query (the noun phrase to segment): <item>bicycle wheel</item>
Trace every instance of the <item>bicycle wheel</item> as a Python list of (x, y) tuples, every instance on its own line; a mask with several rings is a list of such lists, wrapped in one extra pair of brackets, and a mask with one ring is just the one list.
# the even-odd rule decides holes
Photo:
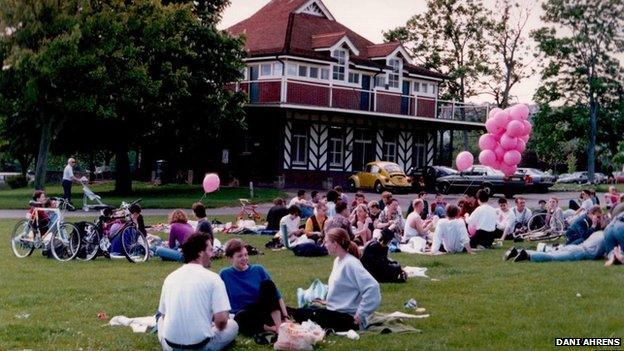
[(68, 261), (74, 259), (79, 252), (81, 240), (80, 232), (74, 224), (68, 223), (61, 223), (53, 236), (50, 246), (53, 256), (60, 261)]
[(101, 236), (98, 228), (94, 223), (85, 222), (81, 224), (81, 244), (76, 259), (83, 261), (87, 261), (95, 259), (99, 251), (100, 239)]
[(128, 260), (133, 263), (144, 262), (148, 260), (149, 256), (149, 247), (148, 242), (146, 236), (142, 233), (136, 228), (131, 226), (127, 228), (123, 231), (121, 239), (123, 248), (124, 254)]
[(541, 241), (554, 240), (564, 235), (565, 231), (565, 225), (561, 220), (553, 216), (549, 216), (545, 213), (539, 213), (534, 215), (529, 219), (528, 226), (529, 230), (525, 236), (525, 239), (531, 241)]
[(23, 258), (27, 257), (33, 253), (35, 247), (34, 242), (35, 234), (29, 220), (25, 219), (21, 219), (15, 226), (12, 233), (11, 238), (11, 245), (14, 255), (19, 258)]

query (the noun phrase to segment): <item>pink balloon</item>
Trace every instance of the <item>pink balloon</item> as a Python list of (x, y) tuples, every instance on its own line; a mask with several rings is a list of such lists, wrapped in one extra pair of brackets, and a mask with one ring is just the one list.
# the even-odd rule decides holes
[(508, 123), (506, 130), (506, 133), (511, 137), (519, 137), (525, 134), (525, 127), (523, 123), (521, 121), (517, 120), (513, 120)]
[(456, 166), (458, 171), (463, 171), (469, 168), (473, 165), (474, 159), (473, 155), (470, 152), (466, 151), (462, 151), (457, 155), (456, 160)]
[(526, 118), (523, 115), (523, 111), (519, 108), (516, 107), (519, 105), (515, 105), (509, 109), (509, 112), (512, 120), (522, 121), (522, 120)]
[(524, 120), (522, 121), (524, 129), (523, 131), (523, 135), (527, 135), (528, 136), (531, 134), (532, 130), (532, 126), (530, 122), (526, 120)]
[(504, 132), (504, 128), (501, 127), (497, 125), (495, 120), (492, 117), (485, 122), (486, 129), (489, 133), (493, 134), (497, 134), (501, 132)]
[(514, 174), (517, 170), (517, 166), (511, 166), (504, 163), (502, 163), (501, 166), (500, 171), (502, 171), (506, 176), (510, 176)]
[(521, 120), (526, 120), (528, 117), (529, 113), (529, 109), (527, 105), (523, 104), (517, 104), (512, 107), (517, 115), (519, 115)]
[(516, 149), (518, 139), (514, 137), (509, 136), (506, 132), (501, 138), (500, 140), (500, 144), (503, 149), (507, 150), (511, 150)]
[(495, 149), (494, 151), (499, 162), (502, 161), (503, 158), (505, 153), (505, 149), (502, 146), (498, 145)]
[(468, 232), (470, 236), (474, 236), (477, 230), (477, 228), (475, 226), (471, 225), (469, 226), (468, 227)]
[(496, 125), (500, 128), (505, 129), (507, 126), (509, 115), (506, 111), (502, 111), (495, 114), (492, 119), (493, 120), (495, 125)]
[(500, 170), (501, 164), (501, 163), (498, 158), (489, 166), (492, 168), (496, 170)]
[(519, 138), (519, 139), (524, 141), (525, 142), (525, 146), (528, 141), (530, 137), (529, 135), (524, 135)]
[(521, 160), (521, 153), (517, 150), (510, 150), (505, 153), (505, 154), (503, 159), (504, 163), (511, 166), (515, 166), (519, 164)]
[(522, 153), (525, 151), (526, 147), (526, 143), (522, 138), (518, 138), (516, 149), (518, 152)]
[(220, 183), (220, 179), (216, 173), (207, 173), (204, 178), (203, 181), (203, 188), (205, 192), (206, 193), (210, 193), (216, 191), (219, 187)]
[(481, 165), (489, 166), (491, 167), (496, 162), (497, 158), (495, 152), (490, 149), (486, 149), (482, 151), (481, 151), (478, 158)]
[(497, 140), (493, 134), (486, 133), (481, 136), (478, 143), (481, 150), (494, 150), (498, 144)]
[(496, 113), (503, 111), (503, 110), (497, 107), (490, 110), (490, 111), (488, 115), (488, 119), (493, 117)]

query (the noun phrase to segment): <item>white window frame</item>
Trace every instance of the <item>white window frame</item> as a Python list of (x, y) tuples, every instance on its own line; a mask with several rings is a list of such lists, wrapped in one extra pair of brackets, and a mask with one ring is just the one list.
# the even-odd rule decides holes
[[(401, 90), (402, 86), (402, 78), (401, 80), (402, 72), (402, 60), (396, 57), (388, 58), (387, 65), (393, 68), (387, 73), (387, 82), (389, 89), (396, 90)], [(393, 85), (392, 82), (396, 82), (396, 86)]]
[[(302, 165), (307, 165), (308, 157), (308, 138), (307, 133), (301, 133), (301, 131), (296, 131), (298, 132), (293, 131), (292, 138), (292, 164), (301, 166)], [(302, 150), (303, 160), (298, 159)], [(303, 150), (300, 149), (303, 148)]]
[[(329, 140), (330, 145), (329, 146), (329, 155), (330, 167), (335, 168), (342, 168), (344, 164), (344, 142), (343, 138), (339, 137), (331, 137)], [(338, 160), (338, 162), (335, 161)]]
[(298, 67), (298, 76), (301, 77), (308, 78), (308, 75), (309, 67), (306, 65), (299, 64)]
[[(309, 78), (314, 79), (320, 79), (320, 69), (319, 67), (311, 66), (308, 71), (309, 74)], [(316, 71), (315, 77), (312, 76), (312, 72), (313, 70)]]
[(383, 146), (383, 153), (384, 161), (395, 162), (397, 161), (397, 145), (396, 141), (384, 141)]
[(413, 153), (413, 157), (414, 157), (412, 165), (415, 167), (425, 166), (426, 160), (426, 137), (421, 134), (414, 134)]
[[(374, 88), (381, 88), (385, 89), (386, 83), (386, 76), (384, 75), (379, 75), (375, 77), (374, 82)], [(377, 83), (382, 82), (382, 84), (379, 84)]]
[[(347, 49), (339, 48), (332, 51), (332, 57), (338, 60), (338, 62), (332, 65), (332, 80), (337, 81), (346, 81), (348, 77), (348, 66), (349, 54)], [(341, 67), (343, 71), (340, 72)], [(339, 76), (342, 75), (342, 78)]]
[[(259, 77), (269, 77), (273, 76), (273, 64), (271, 63), (261, 63), (259, 69)], [(265, 68), (268, 68), (268, 74), (266, 71), (265, 73)]]
[(298, 76), (298, 66), (296, 63), (288, 62), (287, 65), (287, 75), (295, 77)]
[(348, 83), (360, 86), (360, 78), (361, 74), (357, 72), (349, 72), (348, 75)]
[(283, 63), (281, 62), (274, 62), (272, 66), (273, 72), (273, 76), (282, 76), (283, 70)]

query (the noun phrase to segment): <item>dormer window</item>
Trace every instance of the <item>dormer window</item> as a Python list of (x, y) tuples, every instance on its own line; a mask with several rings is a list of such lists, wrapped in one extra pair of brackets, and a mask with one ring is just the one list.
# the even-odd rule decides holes
[(345, 75), (347, 63), (347, 54), (346, 50), (342, 49), (337, 49), (332, 52), (332, 57), (338, 60), (338, 62), (334, 64), (333, 69), (333, 80), (337, 80), (344, 81), (345, 79)]
[(401, 65), (402, 64), (401, 60), (395, 58), (388, 60), (388, 64), (391, 68), (391, 70), (388, 76), (388, 86), (391, 88), (396, 88), (398, 89), (400, 85)]

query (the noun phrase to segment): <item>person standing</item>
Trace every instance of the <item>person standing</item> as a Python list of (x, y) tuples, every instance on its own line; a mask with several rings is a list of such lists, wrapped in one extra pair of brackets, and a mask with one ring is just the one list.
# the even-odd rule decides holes
[(62, 185), (64, 193), (63, 197), (69, 202), (71, 203), (71, 190), (73, 182), (80, 183), (80, 179), (76, 178), (73, 171), (73, 167), (75, 167), (76, 161), (74, 158), (69, 158), (63, 172)]
[(224, 348), (234, 340), (238, 332), (238, 325), (235, 320), (229, 319), (230, 304), (225, 285), (220, 276), (210, 270), (212, 253), (212, 237), (206, 233), (195, 233), (188, 237), (182, 246), (185, 264), (167, 276), (162, 287), (157, 317), (158, 331), (158, 338), (164, 350), (184, 349), (201, 350), (220, 350)]

